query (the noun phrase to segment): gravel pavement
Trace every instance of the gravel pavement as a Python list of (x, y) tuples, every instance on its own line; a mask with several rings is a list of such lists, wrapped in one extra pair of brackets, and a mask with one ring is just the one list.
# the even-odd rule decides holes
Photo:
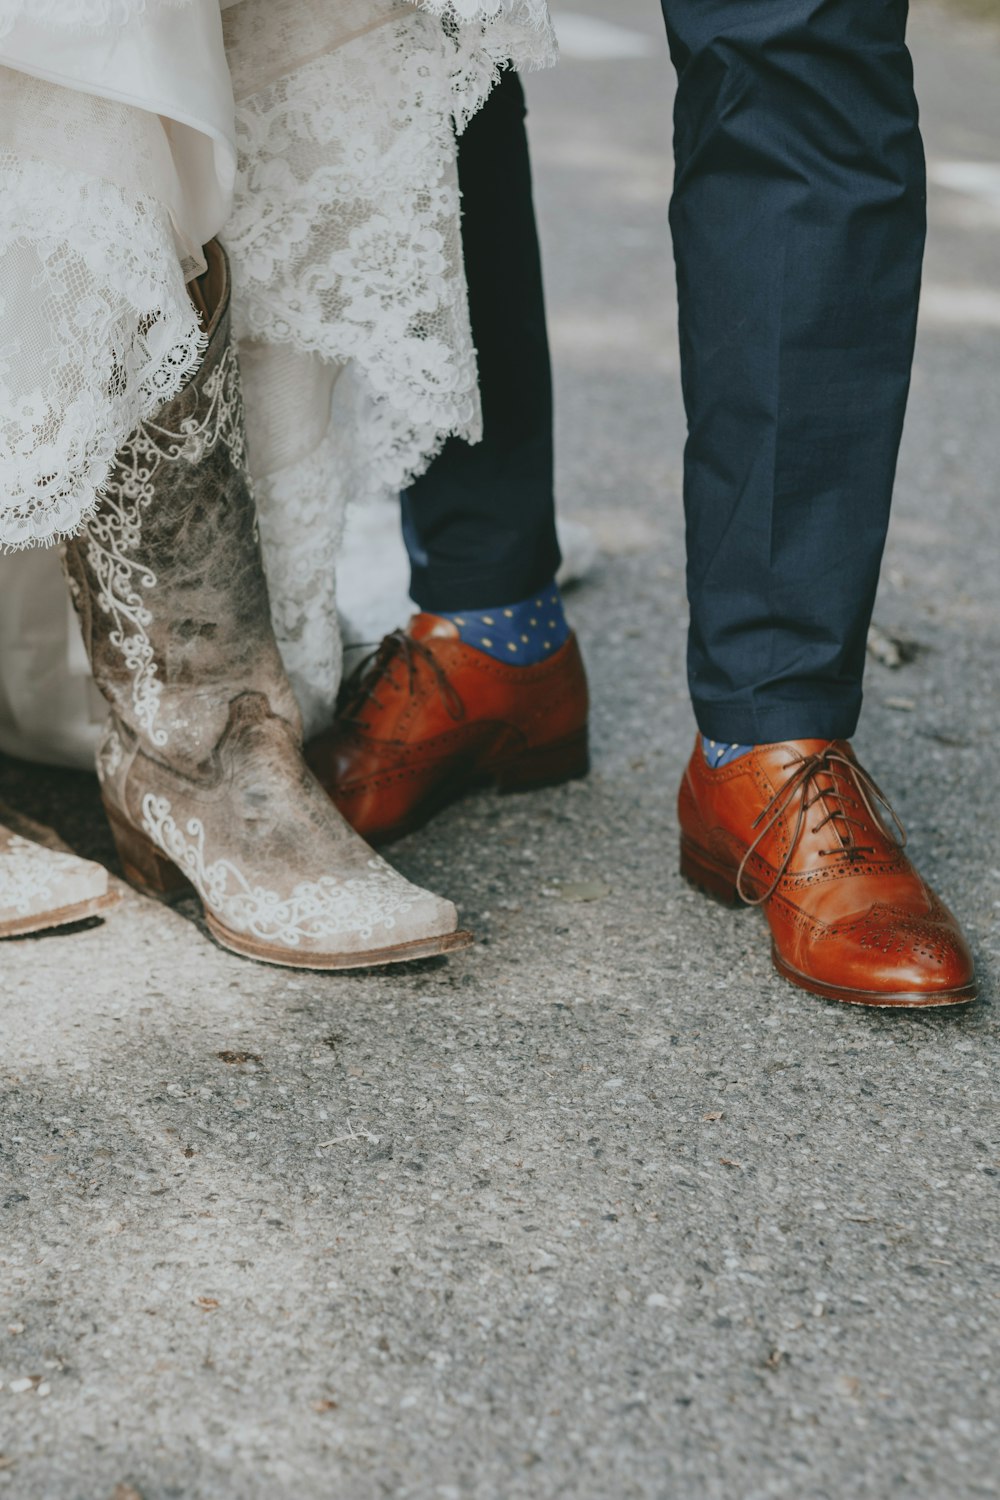
[[(359, 976), (311, 976), (248, 964), (213, 947), (192, 907), (171, 912), (132, 895), (104, 926), (4, 944), (0, 1227), (0, 1496), (16, 1500), (640, 1500), (959, 1500), (1000, 1495), (997, 978), (1000, 965), (998, 385), (1000, 381), (1000, 32), (918, 5), (912, 25), (933, 187), (924, 315), (893, 528), (877, 610), (881, 655), (903, 665), (872, 660), (859, 748), (899, 806), (917, 860), (966, 920), (983, 973), (983, 1001), (961, 1013), (885, 1015), (825, 1004), (775, 977), (758, 913), (728, 914), (684, 887), (676, 871), (674, 789), (694, 733), (683, 682), (682, 426), (666, 215), (671, 84), (654, 0), (578, 0), (563, 15), (565, 66), (528, 82), (559, 385), (560, 490), (566, 513), (593, 528), (602, 560), (570, 600), (593, 676), (595, 768), (588, 782), (523, 798), (473, 797), (394, 851), (405, 873), (456, 899), (480, 944), (453, 959)], [(52, 822), (80, 852), (113, 859), (92, 779), (1, 763), (4, 796)]]

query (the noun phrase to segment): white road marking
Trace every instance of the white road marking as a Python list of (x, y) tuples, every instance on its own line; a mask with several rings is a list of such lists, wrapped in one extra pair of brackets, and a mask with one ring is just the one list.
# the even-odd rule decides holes
[(982, 328), (1000, 328), (1000, 291), (977, 287), (957, 287), (938, 284), (924, 285), (921, 296), (920, 313), (921, 321), (932, 325), (971, 326)]
[(974, 197), (991, 205), (1000, 207), (1000, 163), (977, 161), (949, 161), (932, 159), (928, 164), (928, 174), (931, 181), (939, 186)]
[(659, 49), (654, 38), (613, 23), (574, 12), (553, 10), (552, 18), (563, 58), (587, 61), (600, 61), (638, 59), (656, 55)]

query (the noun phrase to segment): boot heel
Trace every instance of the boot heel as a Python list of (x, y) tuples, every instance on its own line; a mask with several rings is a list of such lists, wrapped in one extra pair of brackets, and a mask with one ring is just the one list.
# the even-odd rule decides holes
[(191, 885), (172, 862), (140, 831), (136, 829), (115, 810), (105, 804), (105, 808), (124, 875), (129, 884), (142, 894), (168, 903), (180, 899), (192, 891)]
[(520, 792), (559, 784), (586, 776), (590, 767), (588, 732), (586, 728), (569, 738), (524, 752), (496, 767), (495, 778), (498, 790), (503, 794)]
[(737, 907), (743, 904), (737, 889), (735, 873), (722, 867), (683, 837), (680, 846), (680, 872), (683, 878), (701, 891), (728, 906)]

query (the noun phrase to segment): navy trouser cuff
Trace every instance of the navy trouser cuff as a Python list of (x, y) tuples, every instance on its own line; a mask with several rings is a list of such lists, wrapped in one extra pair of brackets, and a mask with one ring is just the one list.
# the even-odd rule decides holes
[(854, 734), (860, 714), (862, 697), (860, 689), (856, 694), (823, 700), (754, 705), (745, 703), (702, 702), (693, 699), (696, 720), (701, 734), (722, 743), (754, 745), (805, 739), (848, 739)]
[(433, 613), (480, 609), (519, 602), (552, 582), (562, 562), (558, 547), (554, 542), (550, 548), (537, 551), (533, 559), (476, 572), (463, 565), (448, 568), (438, 564), (426, 568), (415, 564), (411, 568), (411, 597), (421, 610)]

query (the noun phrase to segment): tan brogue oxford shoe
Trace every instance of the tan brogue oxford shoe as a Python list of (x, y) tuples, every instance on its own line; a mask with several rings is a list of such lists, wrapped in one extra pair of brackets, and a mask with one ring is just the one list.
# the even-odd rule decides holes
[(973, 959), (957, 920), (920, 876), (903, 851), (904, 836), (891, 837), (876, 808), (883, 806), (896, 823), (891, 807), (845, 741), (801, 740), (760, 746), (718, 770), (708, 766), (699, 739), (680, 787), (681, 872), (691, 883), (727, 902), (761, 905), (771, 930), (773, 963), (781, 975), (799, 987), (840, 1002), (884, 1007), (928, 1007), (968, 1003), (977, 995)]
[(394, 632), (345, 687), (334, 727), (307, 745), (306, 759), (344, 817), (368, 841), (385, 844), (418, 827), (473, 786), (495, 784), (503, 791), (527, 790), (584, 776), (588, 769), (588, 693), (586, 676), (575, 634), (550, 658), (533, 666), (511, 667), (463, 643), (453, 622), (424, 612), (413, 617), (407, 631)]

